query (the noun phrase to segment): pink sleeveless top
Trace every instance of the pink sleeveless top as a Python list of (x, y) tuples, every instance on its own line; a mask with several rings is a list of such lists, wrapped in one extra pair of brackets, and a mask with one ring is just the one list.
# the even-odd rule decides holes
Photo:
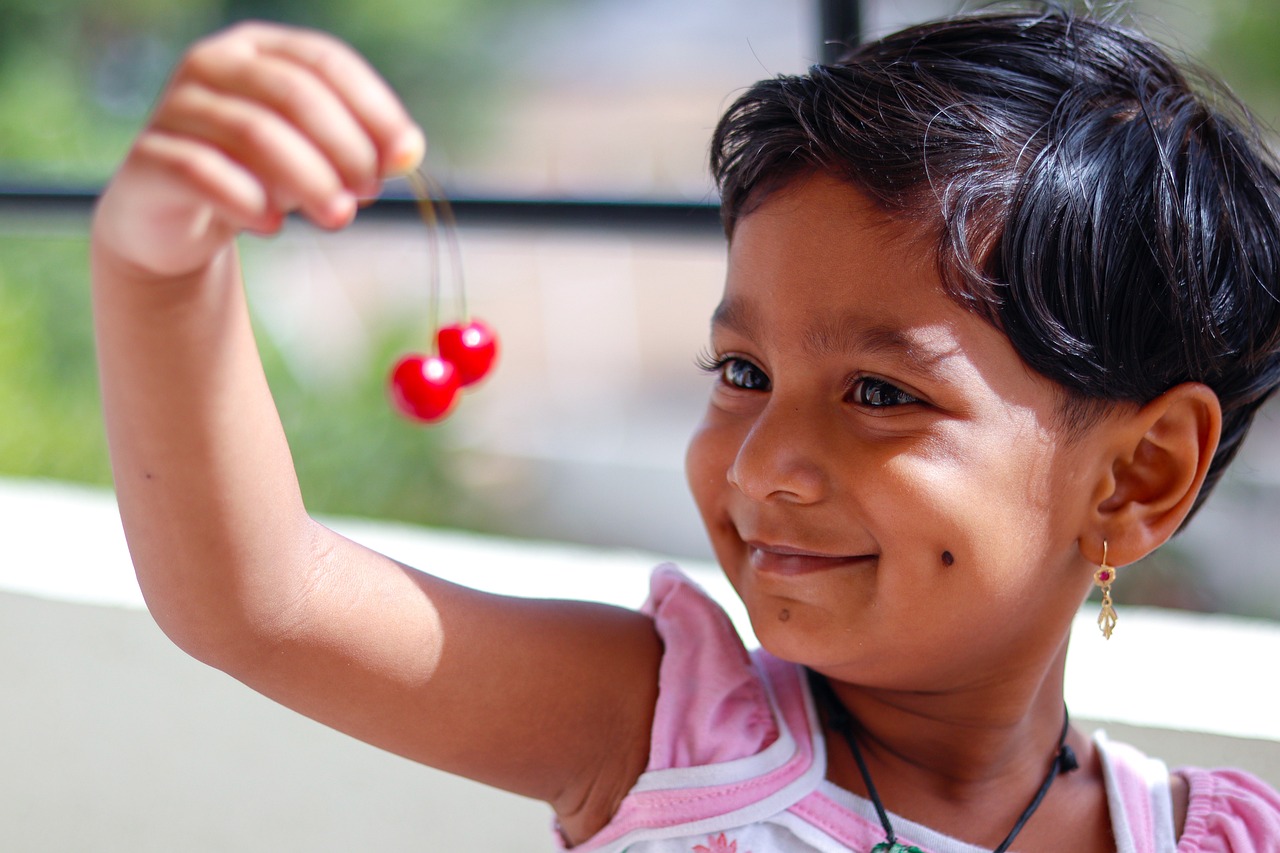
[[(871, 803), (827, 782), (824, 742), (802, 669), (761, 652), (748, 653), (724, 611), (672, 565), (654, 571), (645, 612), (653, 616), (665, 646), (649, 764), (607, 827), (574, 850), (607, 853), (826, 853), (869, 850), (885, 837)], [(1259, 780), (1238, 771), (1183, 770), (1191, 785), (1189, 810), (1182, 838), (1175, 840), (1168, 772), (1162, 763), (1099, 735), (1096, 739), (1103, 761), (1118, 853), (1232, 853), (1280, 851), (1280, 796)], [(895, 815), (891, 818), (900, 840), (932, 853), (988, 853)]]

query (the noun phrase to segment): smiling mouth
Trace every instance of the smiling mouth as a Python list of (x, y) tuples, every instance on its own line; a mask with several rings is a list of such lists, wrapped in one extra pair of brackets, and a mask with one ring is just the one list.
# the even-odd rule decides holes
[(846, 567), (864, 565), (876, 559), (876, 555), (832, 555), (786, 546), (750, 541), (746, 543), (749, 563), (753, 569), (762, 573), (787, 576), (806, 574)]

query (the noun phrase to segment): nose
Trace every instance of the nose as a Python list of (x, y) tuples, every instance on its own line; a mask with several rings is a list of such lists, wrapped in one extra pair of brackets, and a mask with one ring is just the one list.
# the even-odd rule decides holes
[(828, 470), (830, 461), (824, 447), (824, 430), (819, 418), (797, 406), (775, 400), (767, 404), (748, 429), (727, 472), (728, 482), (752, 500), (805, 504), (817, 503), (827, 495), (830, 485)]

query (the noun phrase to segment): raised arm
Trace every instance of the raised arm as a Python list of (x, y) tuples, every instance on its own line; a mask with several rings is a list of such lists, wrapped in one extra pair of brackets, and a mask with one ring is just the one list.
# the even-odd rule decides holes
[(185, 650), (309, 716), (409, 758), (551, 802), (576, 836), (598, 827), (645, 764), (659, 650), (648, 620), (634, 613), (587, 604), (525, 601), (479, 594), (423, 575), (345, 540), (313, 521), (305, 511), (288, 449), (251, 334), (234, 242), (239, 232), (274, 233), (293, 210), (326, 228), (341, 228), (354, 217), (359, 197), (375, 194), (384, 176), (412, 168), (424, 154), (424, 137), (377, 74), (355, 53), (329, 35), (250, 23), (211, 37), (188, 51), (143, 132), (99, 203), (93, 226), (93, 290), (105, 416), (120, 508), (141, 586), (158, 624)]

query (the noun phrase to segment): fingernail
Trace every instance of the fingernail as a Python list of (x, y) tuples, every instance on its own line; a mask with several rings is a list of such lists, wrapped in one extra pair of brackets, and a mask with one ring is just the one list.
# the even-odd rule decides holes
[(416, 125), (412, 125), (409, 130), (402, 134), (392, 148), (388, 161), (388, 175), (393, 176), (405, 175), (414, 170), (421, 162), (425, 155), (427, 143), (424, 133)]
[(357, 210), (357, 198), (349, 192), (340, 192), (331, 198), (325, 209), (326, 221), (336, 227), (340, 227), (348, 223)]

